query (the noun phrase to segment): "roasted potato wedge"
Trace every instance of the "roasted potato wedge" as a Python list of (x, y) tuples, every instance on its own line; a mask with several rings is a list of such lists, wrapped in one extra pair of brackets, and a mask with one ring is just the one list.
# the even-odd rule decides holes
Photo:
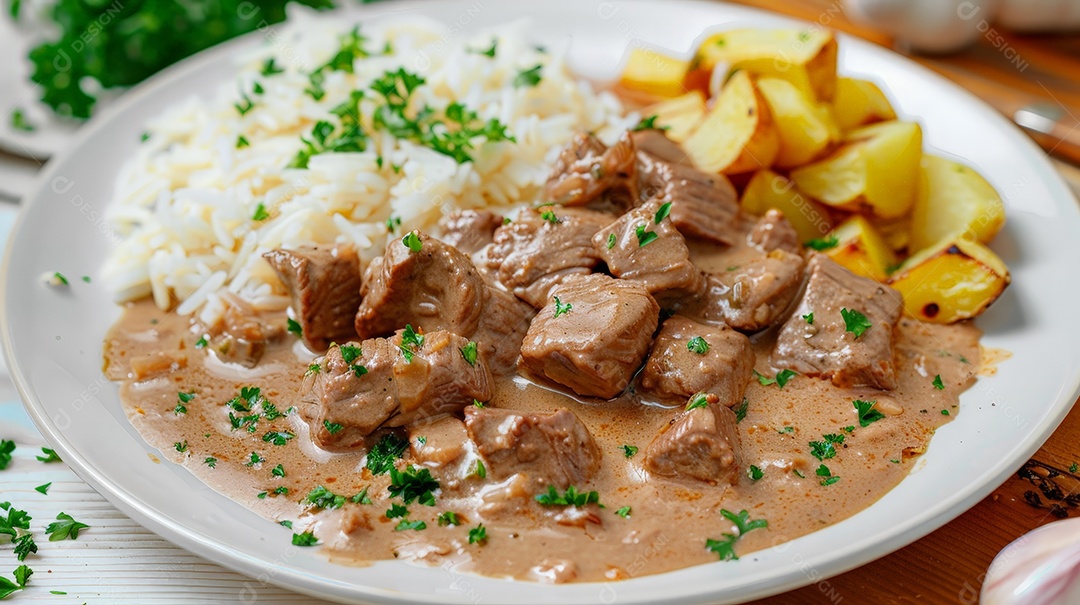
[(817, 200), (831, 206), (884, 219), (898, 218), (908, 213), (913, 206), (920, 176), (920, 162), (922, 155), (922, 133), (918, 124), (911, 122), (889, 121), (861, 128), (851, 132), (845, 139), (846, 144), (829, 156), (819, 161), (793, 170), (790, 175), (800, 190)]
[(978, 316), (997, 299), (1010, 282), (1010, 275), (1003, 261), (988, 248), (977, 242), (958, 238), (945, 240), (910, 257), (891, 277), (888, 283), (903, 294), (905, 310), (908, 315), (924, 321), (940, 323), (949, 323)]
[(896, 120), (896, 114), (886, 96), (877, 85), (869, 81), (851, 78), (839, 77), (837, 81), (835, 95), (832, 100), (831, 107), (836, 124), (845, 132), (860, 126), (880, 121)]
[(656, 126), (666, 128), (665, 134), (672, 140), (680, 143), (685, 141), (705, 116), (706, 108), (704, 95), (698, 91), (692, 91), (683, 95), (651, 105), (640, 112), (646, 117), (656, 115)]
[(712, 108), (698, 127), (684, 142), (685, 150), (700, 170), (727, 174), (739, 174), (771, 166), (779, 150), (780, 141), (769, 109), (748, 72), (739, 70), (728, 80)]
[(911, 242), (911, 222), (910, 215), (898, 218), (885, 220), (881, 220), (871, 221), (874, 227), (894, 252), (901, 253), (912, 249)]
[(984, 243), (989, 242), (1001, 229), (1005, 221), (1004, 205), (996, 190), (975, 170), (961, 164), (936, 156), (924, 155), (921, 164), (922, 175), (912, 214), (912, 250), (921, 250), (945, 238), (956, 235)]
[(854, 273), (882, 282), (887, 279), (890, 269), (896, 264), (897, 258), (888, 244), (879, 232), (863, 216), (855, 215), (846, 220), (829, 233), (824, 239), (826, 244), (836, 242), (834, 246), (826, 248), (822, 251), (839, 264), (845, 267)]
[(685, 83), (688, 88), (697, 88), (707, 92), (707, 85), (714, 68), (726, 70), (742, 69), (763, 77), (773, 77), (787, 80), (808, 96), (819, 101), (830, 101), (834, 96), (836, 87), (837, 43), (830, 32), (823, 30), (768, 30), (748, 29), (722, 32), (708, 36), (700, 44), (691, 63)]
[(770, 209), (776, 209), (782, 212), (798, 233), (801, 242), (825, 237), (832, 227), (832, 221), (828, 211), (824, 207), (801, 194), (790, 180), (768, 169), (762, 169), (755, 173), (745, 188), (740, 202), (743, 210), (749, 214), (762, 215)]
[(625, 65), (618, 84), (625, 89), (642, 92), (658, 97), (669, 98), (679, 96), (686, 92), (683, 84), (689, 65), (689, 61), (673, 57), (652, 49), (636, 47), (630, 49)]
[(788, 81), (775, 78), (760, 78), (757, 83), (758, 90), (769, 106), (780, 140), (780, 147), (775, 163), (778, 167), (789, 168), (809, 163), (821, 155), (831, 144), (840, 139), (839, 129), (834, 122), (828, 106), (814, 101)]

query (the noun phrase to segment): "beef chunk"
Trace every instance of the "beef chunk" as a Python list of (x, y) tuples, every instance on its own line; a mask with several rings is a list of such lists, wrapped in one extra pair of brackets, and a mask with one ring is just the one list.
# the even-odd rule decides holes
[(204, 332), (210, 336), (210, 349), (222, 360), (251, 368), (256, 366), (270, 344), (279, 341), (286, 333), (285, 319), (267, 318), (260, 313), (249, 303), (229, 292), (223, 292), (213, 304), (222, 305), (219, 319), (212, 324), (204, 326)]
[(664, 322), (642, 373), (641, 386), (665, 398), (684, 401), (696, 393), (715, 394), (722, 405), (729, 407), (741, 402), (754, 367), (755, 357), (750, 341), (746, 336), (725, 326), (704, 325), (681, 316), (673, 316)]
[(672, 221), (658, 213), (663, 207), (659, 200), (654, 200), (628, 212), (606, 228), (598, 232), (593, 239), (594, 247), (612, 274), (622, 279), (640, 283), (663, 305), (698, 294), (704, 287), (704, 275), (690, 261), (689, 252), (684, 238), (674, 226)]
[[(870, 386), (882, 389), (894, 389), (896, 385), (893, 350), (893, 329), (901, 314), (902, 297), (896, 290), (870, 279), (855, 275), (824, 255), (815, 254), (808, 263), (809, 281), (799, 305), (780, 332), (772, 358), (774, 367), (791, 369), (802, 374), (829, 378), (839, 386)], [(871, 324), (860, 337), (847, 330), (842, 309), (862, 313)], [(813, 313), (813, 324), (801, 316)]]
[(782, 212), (771, 208), (757, 222), (747, 237), (747, 243), (767, 253), (774, 250), (783, 250), (792, 254), (800, 254), (802, 249), (798, 234)]
[(311, 246), (289, 250), (279, 249), (267, 252), (263, 256), (275, 271), (290, 293), (293, 311), (302, 329), (302, 336), (308, 348), (316, 352), (325, 352), (331, 342), (352, 340), (356, 337), (353, 322), (354, 315), (360, 303), (361, 276), (359, 259), (354, 248), (347, 246)]
[(735, 415), (729, 408), (714, 403), (710, 403), (704, 407), (681, 411), (659, 434), (648, 447), (645, 453), (644, 466), (649, 472), (656, 475), (699, 480), (709, 483), (734, 485), (738, 481), (739, 451), (740, 444)]
[(689, 157), (679, 144), (667, 137), (663, 130), (657, 129), (645, 129), (631, 132), (631, 138), (639, 154), (647, 154), (655, 159), (676, 164), (683, 163), (691, 164)]
[[(644, 151), (638, 154), (639, 187), (641, 199), (658, 198), (663, 202), (672, 202), (670, 218), (677, 228), (686, 236), (729, 245), (737, 241), (741, 234), (740, 226), (741, 218), (735, 189), (723, 175), (705, 173), (692, 166), (688, 159), (684, 162), (670, 161)], [(671, 156), (669, 151), (664, 157)]]
[(495, 233), (494, 241), (485, 251), (485, 263), (492, 276), (507, 289), (533, 306), (539, 308), (548, 300), (549, 290), (570, 275), (591, 273), (601, 260), (592, 243), (593, 235), (613, 221), (609, 214), (583, 209), (554, 206), (543, 206), (536, 209), (522, 210), (512, 222), (499, 228)]
[(355, 329), (361, 338), (384, 336), (409, 323), (426, 331), (446, 330), (476, 341), (494, 371), (501, 373), (514, 367), (522, 339), (527, 329), (533, 310), (509, 294), (494, 289), (486, 282), (468, 257), (452, 246), (423, 234), (417, 234), (421, 249), (414, 253), (398, 239), (389, 243), (383, 256), (373, 260), (366, 273), (364, 286), (361, 292), (363, 299), (355, 316)]
[(638, 200), (637, 181), (636, 148), (628, 132), (624, 134), (612, 147), (608, 148), (591, 134), (577, 134), (560, 155), (544, 188), (545, 198), (559, 204), (570, 206), (581, 206), (595, 202), (605, 197), (610, 204), (620, 208), (629, 208)]
[(477, 252), (492, 241), (495, 232), (503, 223), (503, 216), (484, 210), (459, 210), (440, 220), (439, 224), (441, 235), (439, 239), (466, 254), (471, 255)]
[(635, 283), (598, 274), (569, 279), (554, 289), (550, 301), (533, 320), (521, 348), (521, 367), (533, 374), (569, 388), (577, 394), (608, 399), (616, 396), (624, 390), (641, 364), (649, 348), (659, 318), (659, 306), (643, 287)]
[(499, 481), (519, 472), (526, 475), (534, 486), (541, 489), (551, 485), (564, 489), (570, 485), (580, 486), (591, 478), (600, 468), (601, 453), (588, 430), (572, 411), (560, 409), (551, 414), (533, 414), (502, 409), (470, 407), (465, 409), (465, 424), (470, 437), (487, 463), (488, 474)]
[(754, 332), (768, 327), (779, 321), (796, 296), (802, 283), (804, 260), (802, 256), (779, 250), (773, 250), (722, 273), (707, 276), (705, 293), (696, 315), (710, 323), (724, 323), (742, 332)]
[[(420, 345), (402, 339), (405, 332), (400, 331), (392, 337), (373, 339), (331, 347), (326, 356), (317, 360), (320, 369), (310, 371), (305, 379), (302, 415), (311, 424), (313, 437), (320, 446), (332, 449), (350, 449), (362, 444), (365, 437), (379, 427), (396, 427), (458, 411), (477, 400), (488, 400), (492, 393), (492, 376), (483, 356), (470, 365), (459, 350), (469, 343), (465, 338), (445, 331), (423, 333)], [(327, 426), (340, 425), (335, 431)]]

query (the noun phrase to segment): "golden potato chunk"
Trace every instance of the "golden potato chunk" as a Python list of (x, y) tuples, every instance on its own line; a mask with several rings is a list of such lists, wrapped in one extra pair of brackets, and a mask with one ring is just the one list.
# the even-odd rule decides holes
[(869, 81), (851, 78), (838, 77), (835, 95), (832, 100), (831, 108), (835, 121), (841, 130), (846, 132), (856, 127), (876, 122), (896, 119), (896, 114), (886, 96), (877, 85)]
[(780, 147), (775, 163), (779, 167), (789, 168), (805, 164), (817, 158), (834, 142), (840, 139), (839, 129), (834, 122), (828, 106), (814, 101), (788, 81), (775, 78), (760, 78), (757, 83), (757, 88), (767, 103), (774, 120), (780, 141)]
[(746, 29), (722, 32), (708, 36), (700, 43), (687, 73), (687, 88), (701, 87), (703, 81), (707, 85), (714, 68), (745, 70), (759, 76), (780, 78), (788, 81), (808, 96), (819, 101), (830, 101), (834, 96), (836, 87), (837, 43), (830, 32), (823, 30), (816, 31), (792, 29), (769, 30), (759, 29)]
[(856, 129), (845, 138), (846, 144), (829, 156), (817, 162), (792, 170), (791, 177), (799, 189), (813, 198), (828, 205), (846, 210), (860, 212), (882, 219), (897, 218), (906, 214), (913, 206), (920, 176), (920, 162), (922, 155), (922, 133), (918, 123), (891, 121)]
[(902, 293), (906, 313), (920, 320), (939, 323), (949, 323), (978, 316), (997, 299), (1010, 282), (1009, 272), (1002, 260), (988, 248), (979, 243), (960, 238), (948, 239), (909, 258), (890, 278), (889, 284)]
[(669, 139), (680, 143), (686, 140), (704, 117), (706, 112), (706, 105), (704, 95), (699, 91), (695, 90), (680, 96), (659, 102), (644, 109), (641, 114), (646, 117), (656, 115), (655, 126), (665, 128), (665, 133)]
[(917, 251), (925, 248), (943, 239), (957, 235), (984, 243), (989, 242), (1001, 229), (1005, 221), (1004, 205), (999, 194), (981, 175), (971, 168), (937, 156), (924, 155), (921, 166), (922, 174), (912, 215), (912, 248)]
[(689, 66), (688, 61), (670, 56), (652, 49), (636, 47), (630, 49), (625, 66), (619, 80), (619, 85), (626, 89), (638, 91), (664, 98), (676, 97), (686, 92), (683, 82)]
[(824, 250), (824, 253), (838, 263), (854, 273), (882, 282), (888, 277), (888, 270), (895, 265), (897, 260), (895, 254), (881, 235), (865, 218), (855, 215), (845, 221), (824, 238), (831, 244), (835, 239), (836, 245)]
[(684, 147), (698, 168), (706, 172), (718, 172), (724, 174), (737, 174), (771, 166), (779, 150), (779, 139), (769, 109), (747, 71), (739, 71), (733, 75), (725, 85), (714, 106), (699, 126), (684, 142)]
[(790, 180), (768, 169), (763, 169), (756, 172), (745, 188), (740, 203), (745, 212), (758, 216), (763, 215), (771, 208), (782, 212), (798, 233), (801, 242), (824, 237), (832, 228), (833, 224), (829, 213), (824, 207), (801, 194)]

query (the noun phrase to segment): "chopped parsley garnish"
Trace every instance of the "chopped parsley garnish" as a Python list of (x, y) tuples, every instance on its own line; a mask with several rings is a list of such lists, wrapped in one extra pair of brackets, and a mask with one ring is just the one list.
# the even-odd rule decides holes
[(78, 539), (79, 531), (91, 527), (88, 525), (77, 521), (66, 513), (60, 512), (57, 516), (56, 521), (48, 525), (45, 531), (49, 536), (49, 541), (52, 542), (71, 538), (73, 540)]
[(328, 420), (324, 420), (323, 426), (329, 434), (333, 435), (340, 431), (344, 428), (343, 425), (336, 423), (332, 423)]
[(266, 76), (270, 76), (282, 73), (285, 70), (276, 65), (275, 58), (271, 57), (264, 62), (260, 70), (261, 75)]
[(273, 445), (282, 446), (286, 445), (289, 441), (295, 437), (294, 433), (287, 431), (272, 431), (265, 433), (262, 439), (265, 442), (272, 443)]
[(833, 475), (830, 469), (826, 465), (822, 464), (815, 470), (816, 475), (825, 478), (819, 483), (823, 486), (827, 486), (837, 482), (839, 480), (839, 476)]
[(640, 449), (636, 446), (624, 444), (621, 448), (624, 452), (624, 456), (627, 458), (633, 457)]
[(938, 390), (944, 390), (945, 386), (939, 373), (935, 377), (932, 383), (933, 387)]
[(10, 120), (11, 127), (16, 130), (27, 132), (31, 132), (35, 130), (35, 126), (27, 120), (21, 108), (15, 108), (12, 112)]
[(0, 470), (3, 470), (7, 468), (11, 462), (12, 458), (12, 454), (16, 448), (16, 444), (13, 440), (0, 440)]
[(561, 315), (568, 313), (572, 310), (573, 306), (571, 303), (563, 304), (560, 298), (558, 296), (554, 297), (555, 307), (553, 318), (557, 318)]
[(708, 396), (704, 393), (699, 392), (692, 396), (685, 408), (688, 411), (700, 408), (706, 408), (708, 404)]
[(813, 325), (814, 321), (814, 314), (815, 313), (811, 312), (809, 313), (801, 316), (806, 322), (808, 324)]
[(241, 102), (234, 103), (234, 107), (241, 116), (245, 115), (254, 108), (254, 102), (245, 94), (241, 94)]
[(358, 358), (362, 356), (362, 350), (360, 347), (353, 345), (340, 345), (338, 349), (343, 361), (347, 364), (351, 364)]
[(423, 347), (424, 342), (424, 338), (423, 334), (418, 333), (412, 328), (411, 324), (407, 324), (402, 333), (401, 340), (400, 350), (403, 356), (408, 363), (412, 361), (416, 352)]
[(15, 583), (5, 577), (0, 576), (0, 600), (4, 599), (15, 592), (24, 589), (29, 581), (30, 577), (34, 572), (27, 565), (21, 565), (14, 570), (13, 575), (15, 578)]
[(279, 525), (280, 525), (289, 529), (292, 529), (294, 523), (290, 520), (281, 520), (283, 521), (279, 521)]
[[(401, 226), (401, 218), (392, 216), (387, 219), (385, 223), (388, 233), (393, 234), (397, 232), (397, 228)], [(381, 162), (381, 156), (380, 159)]]
[(406, 519), (402, 519), (395, 527), (395, 531), (402, 531), (411, 530), (420, 531), (426, 529), (426, 523), (421, 520), (410, 521)]
[(402, 439), (393, 433), (388, 433), (367, 453), (366, 467), (375, 475), (387, 474), (394, 466), (394, 461), (402, 456), (404, 452), (408, 447), (408, 442)]
[(248, 147), (251, 145), (247, 138), (242, 135), (239, 135), (236, 140), (235, 145), (237, 149)]
[(177, 452), (182, 453), (187, 452), (188, 448), (188, 444), (186, 440), (174, 443), (174, 448)]
[(53, 449), (43, 447), (41, 449), (44, 456), (36, 456), (36, 459), (43, 463), (63, 462), (58, 455)]
[(408, 509), (404, 506), (395, 503), (391, 505), (390, 509), (385, 512), (385, 516), (389, 519), (402, 518), (407, 517), (409, 513)]
[(671, 202), (666, 202), (660, 206), (654, 216), (654, 224), (660, 224), (663, 220), (669, 216), (671, 208)]
[(546, 210), (540, 214), (541, 219), (551, 224), (559, 224), (561, 221), (553, 210)]
[(950, 414), (949, 410), (947, 409), (942, 409), (941, 412), (941, 414), (945, 416), (949, 416)]
[(258, 493), (256, 496), (259, 499), (264, 499), (267, 497), (268, 493), (269, 492), (263, 491)]
[(317, 374), (321, 372), (322, 368), (319, 363), (314, 362), (309, 365), (307, 370), (305, 372), (305, 376)]
[(631, 515), (631, 510), (632, 510), (630, 506), (624, 506), (615, 511), (615, 514), (621, 517), (625, 518), (629, 518)]
[(446, 511), (439, 514), (437, 518), (437, 524), (440, 526), (456, 526), (460, 525), (460, 520), (457, 514), (451, 511)]
[(253, 467), (258, 464), (263, 463), (264, 459), (261, 455), (254, 451), (250, 455), (249, 459), (245, 466), (249, 467)]
[(476, 407), (480, 408), (484, 408), (485, 406), (484, 402), (482, 402), (474, 398), (473, 405)]
[(872, 326), (867, 317), (857, 310), (842, 308), (841, 315), (845, 323), (845, 330), (854, 334), (855, 338), (859, 338), (867, 330)]
[(794, 427), (790, 426), (785, 426), (778, 430), (779, 435), (780, 434), (790, 434), (794, 432)]
[(209, 345), (206, 335), (202, 335), (195, 343), (195, 348), (200, 349), (204, 348)]
[(706, 539), (706, 549), (717, 554), (721, 561), (737, 560), (738, 556), (735, 552), (734, 547), (737, 541), (748, 532), (756, 529), (768, 527), (768, 523), (765, 519), (750, 520), (748, 511), (743, 510), (736, 514), (722, 508), (721, 515), (735, 525), (736, 533), (724, 533), (722, 540)]
[(793, 469), (793, 471), (792, 471), (797, 477), (801, 478), (805, 478), (805, 475), (798, 469)]
[(611, 249), (615, 246), (617, 237), (614, 233), (610, 233), (607, 238), (606, 245), (607, 249)]
[(216, 468), (217, 459), (214, 457), (208, 457), (204, 459), (204, 464), (205, 464), (210, 468)]
[(318, 545), (318, 538), (315, 537), (312, 531), (308, 531), (300, 534), (292, 534), (292, 544), (296, 546), (308, 547)]
[(1079, 466), (1077, 462), (1072, 462), (1068, 469), (1070, 473), (1076, 473), (1079, 469), (1080, 471), (1080, 464)]
[(872, 423), (885, 418), (884, 414), (875, 408), (877, 401), (853, 400), (853, 405), (857, 413), (860, 426), (865, 428)]
[(805, 246), (814, 250), (821, 251), (827, 250), (836, 247), (839, 243), (838, 237), (834, 235), (824, 238), (812, 239), (806, 242)]
[(661, 127), (656, 125), (656, 121), (658, 120), (659, 116), (655, 114), (647, 117), (643, 117), (631, 130), (635, 132), (653, 129), (658, 129), (665, 130), (669, 127)]
[(811, 454), (820, 461), (832, 458), (836, 456), (836, 451), (833, 442), (826, 440), (822, 441), (813, 441), (808, 443), (811, 450)]
[(396, 468), (390, 467), (390, 476), (391, 480), (388, 490), (392, 497), (400, 497), (407, 504), (411, 504), (414, 500), (428, 506), (434, 506), (436, 502), (433, 492), (439, 489), (440, 485), (438, 481), (434, 479), (427, 468), (422, 468), (412, 465), (400, 472)]
[(747, 471), (747, 476), (753, 481), (757, 481), (764, 477), (764, 472), (760, 468), (755, 465), (750, 465)]
[(334, 509), (341, 508), (347, 498), (341, 495), (335, 494), (322, 485), (320, 485), (311, 490), (303, 501), (318, 508), (327, 509)]
[(782, 389), (790, 379), (797, 375), (797, 373), (789, 369), (784, 369), (776, 374), (775, 378), (769, 378), (759, 373), (755, 370), (752, 372), (762, 386), (767, 386), (775, 384)]
[(469, 530), (468, 538), (469, 544), (483, 544), (487, 539), (486, 529), (481, 522), (478, 526)]
[(272, 476), (279, 477), (285, 477), (286, 473), (283, 464), (278, 463), (271, 471)]
[(190, 402), (195, 396), (194, 392), (185, 393), (183, 392), (177, 392), (178, 402), (173, 410), (175, 415), (187, 414), (187, 409), (185, 404)]
[(854, 431), (855, 427), (853, 425), (848, 426), (843, 427), (840, 429), (850, 434)]
[(36, 487), (33, 489), (46, 496), (51, 485), (51, 481), (47, 483)]
[(635, 233), (639, 243), (639, 247), (643, 247), (651, 243), (660, 237), (657, 233), (650, 231), (646, 231), (646, 224), (643, 223), (635, 227)]
[(373, 503), (368, 495), (369, 487), (364, 487), (362, 490), (350, 498), (348, 499), (354, 503), (366, 505), (370, 505)]
[(303, 336), (301, 324), (292, 318), (287, 318), (287, 331), (294, 334), (298, 337), (302, 337)]
[(468, 344), (461, 348), (459, 350), (464, 360), (471, 366), (475, 366), (477, 361), (478, 353), (478, 346), (476, 342), (470, 341)]
[(515, 88), (526, 87), (535, 87), (542, 79), (542, 65), (538, 64), (529, 69), (521, 71), (515, 76), (512, 83)]
[(687, 349), (691, 352), (701, 355), (705, 355), (710, 350), (710, 346), (706, 340), (700, 336), (696, 336), (687, 341)]
[(402, 244), (409, 249), (411, 253), (419, 253), (422, 249), (422, 243), (416, 230), (412, 230), (402, 238)]
[(748, 399), (744, 397), (743, 400), (739, 406), (735, 408), (736, 419), (737, 423), (742, 421), (745, 418), (748, 411), (749, 403)]
[(487, 475), (486, 467), (482, 460), (477, 460), (476, 467), (474, 473), (477, 477), (481, 479), (485, 479)]
[(583, 507), (589, 504), (599, 504), (599, 495), (597, 491), (582, 492), (578, 492), (573, 485), (567, 487), (563, 495), (559, 495), (557, 489), (553, 486), (549, 486), (547, 492), (536, 495), (535, 500), (543, 506), (568, 506)]
[(497, 40), (492, 40), (491, 46), (489, 48), (482, 50), (468, 50), (467, 52), (474, 54), (477, 54), (493, 58), (496, 56), (497, 48)]

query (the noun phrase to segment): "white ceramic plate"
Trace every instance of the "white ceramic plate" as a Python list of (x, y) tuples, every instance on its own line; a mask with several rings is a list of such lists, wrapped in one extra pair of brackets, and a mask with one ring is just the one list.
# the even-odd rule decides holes
[[(842, 71), (886, 82), (901, 114), (923, 123), (927, 148), (972, 163), (1005, 196), (1009, 223), (993, 244), (1012, 270), (1013, 284), (979, 323), (987, 332), (984, 344), (1013, 352), (995, 377), (983, 378), (962, 397), (959, 416), (935, 436), (927, 453), (906, 480), (872, 507), (839, 524), (801, 538), (731, 561), (615, 583), (551, 586), (459, 575), (454, 570), (421, 568), (391, 561), (360, 568), (331, 564), (317, 550), (292, 548), (287, 531), (207, 488), (181, 467), (150, 460), (153, 452), (126, 421), (114, 386), (101, 375), (101, 338), (119, 312), (101, 285), (79, 281), (80, 275), (94, 276), (113, 243), (100, 214), (110, 198), (115, 173), (136, 147), (142, 123), (179, 98), (195, 92), (208, 98), (219, 83), (231, 80), (233, 52), (262, 42), (258, 36), (238, 40), (175, 66), (129, 93), (86, 128), (69, 151), (51, 161), (21, 215), (6, 257), (2, 322), (5, 352), (15, 380), (39, 429), (78, 473), (127, 514), (178, 545), (258, 579), (340, 601), (405, 602), (732, 602), (780, 592), (845, 571), (906, 545), (952, 519), (981, 499), (1021, 465), (1056, 427), (1077, 396), (1080, 373), (1080, 323), (1075, 320), (1080, 249), (1080, 210), (1042, 153), (1013, 126), (969, 94), (889, 51), (852, 39), (842, 40)], [(546, 2), (465, 0), (435, 3), (393, 3), (351, 8), (333, 19), (365, 18), (388, 12), (419, 11), (449, 24), (447, 36), (532, 14), (538, 43), (570, 40), (572, 63), (588, 74), (612, 76), (626, 47), (645, 43), (685, 51), (704, 27), (783, 26), (793, 22), (755, 11), (715, 3), (564, 0)], [(70, 290), (41, 286), (40, 275), (59, 270), (71, 278)], [(677, 526), (667, 538), (679, 541)]]

